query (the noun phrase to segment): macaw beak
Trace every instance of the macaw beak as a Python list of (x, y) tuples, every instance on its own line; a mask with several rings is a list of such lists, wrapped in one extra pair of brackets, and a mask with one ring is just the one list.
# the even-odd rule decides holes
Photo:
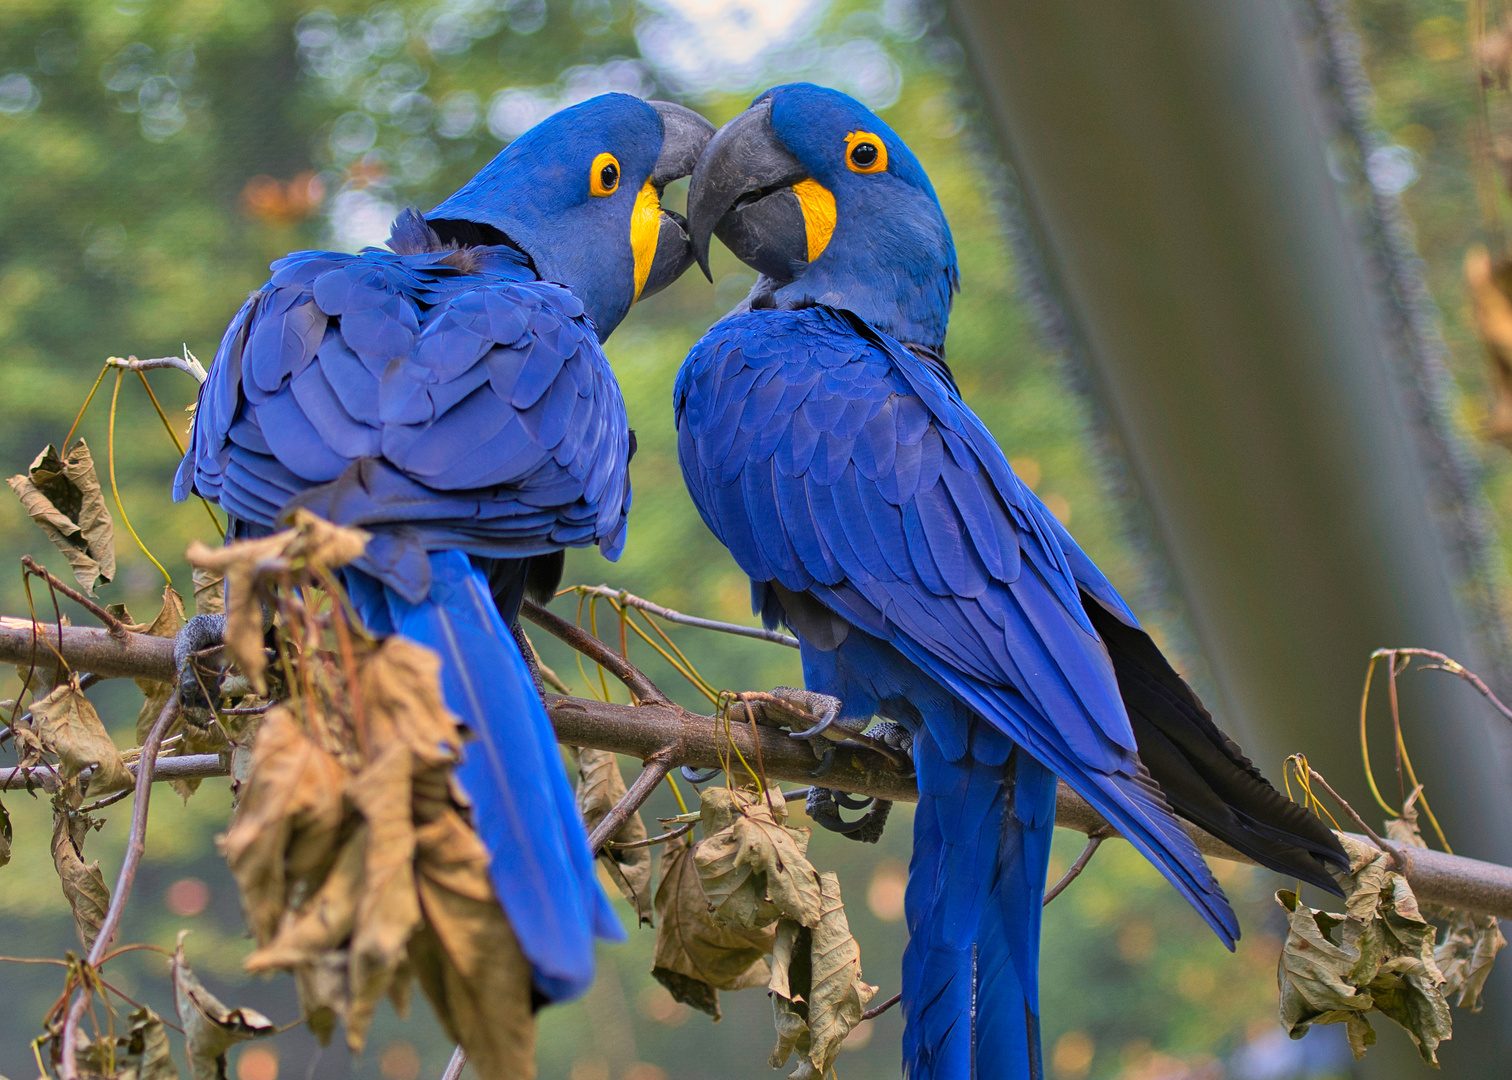
[[(648, 101), (663, 120), (664, 134), (662, 148), (649, 179), (659, 198), (669, 183), (690, 175), (714, 132), (713, 124), (694, 111), (670, 102)], [(686, 219), (676, 212), (661, 208), (654, 254), (648, 276), (637, 298), (643, 299), (669, 286), (691, 266), (694, 260)]]
[(810, 261), (812, 247), (805, 212), (793, 186), (805, 183), (821, 191), (797, 159), (776, 136), (771, 123), (771, 102), (768, 98), (734, 118), (714, 135), (694, 171), (687, 204), (694, 252), (705, 275), (711, 279), (708, 257), (711, 235), (716, 235), (743, 263), (780, 282), (792, 281), (802, 273)]

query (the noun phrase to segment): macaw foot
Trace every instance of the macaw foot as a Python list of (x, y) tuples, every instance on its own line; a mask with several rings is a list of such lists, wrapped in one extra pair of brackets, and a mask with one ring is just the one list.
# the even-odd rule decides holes
[(221, 657), (227, 617), (223, 614), (194, 616), (174, 637), (174, 652), (175, 667), (178, 674), (177, 694), (185, 721), (203, 730), (213, 723), (212, 704), (220, 698), (220, 688), (226, 672)]
[(887, 746), (906, 755), (911, 755), (914, 739), (913, 733), (903, 725), (892, 721), (880, 721), (868, 729), (866, 735), (879, 740)]
[[(858, 798), (848, 793), (815, 786), (810, 789), (806, 802), (806, 811), (813, 820), (824, 828), (858, 842), (877, 843), (882, 835), (892, 804), (889, 800)], [(849, 809), (866, 809), (866, 813), (854, 821), (846, 822), (839, 813), (841, 807)]]
[[(809, 740), (826, 734), (837, 721), (842, 703), (838, 698), (813, 691), (784, 687), (775, 687), (772, 692), (772, 696), (791, 704), (818, 718), (818, 722), (805, 730), (790, 733), (791, 738)], [(828, 738), (844, 737), (850, 733), (841, 731), (831, 734)]]

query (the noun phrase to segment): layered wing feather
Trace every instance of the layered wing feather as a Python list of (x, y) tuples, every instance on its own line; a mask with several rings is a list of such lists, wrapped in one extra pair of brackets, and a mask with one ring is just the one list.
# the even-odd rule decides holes
[[(1110, 657), (1082, 605), (1073, 559), (1089, 563), (1029, 489), (1014, 476), (995, 441), (939, 372), (892, 340), (834, 310), (819, 308), (737, 314), (719, 323), (694, 347), (675, 390), (684, 477), (705, 521), (754, 581), (775, 581), (794, 593), (806, 591), (849, 622), (885, 640), (1087, 798), (1164, 872), (1228, 943), (1238, 935), (1235, 918), (1205, 863), (1141, 764)], [(959, 760), (967, 751), (966, 729), (931, 732), (947, 760)]]
[[(598, 543), (611, 558), (622, 548), (630, 499), (627, 469), (629, 434), (621, 394), (580, 302), (563, 286), (537, 280), (519, 254), (505, 247), (399, 255), (370, 248), (358, 255), (301, 252), (274, 263), (271, 281), (249, 299), (226, 332), (198, 406), (191, 447), (175, 483), (176, 498), (195, 490), (237, 517), (269, 528), (296, 498), (337, 523), (363, 526), (380, 535), (367, 568), (391, 580), (424, 565), (423, 551), (450, 548), (496, 557), (532, 557), (568, 546)], [(402, 590), (417, 600), (418, 582)]]

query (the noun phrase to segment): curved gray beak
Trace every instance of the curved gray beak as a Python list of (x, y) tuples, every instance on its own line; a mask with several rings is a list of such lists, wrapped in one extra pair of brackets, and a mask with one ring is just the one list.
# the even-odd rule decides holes
[(687, 204), (693, 251), (704, 273), (712, 281), (708, 259), (710, 237), (715, 234), (742, 262), (781, 283), (795, 279), (807, 265), (808, 242), (804, 216), (791, 186), (807, 178), (806, 170), (778, 139), (771, 125), (771, 101), (766, 99), (734, 118), (713, 136), (694, 170)]
[[(664, 136), (661, 151), (651, 173), (650, 181), (660, 195), (669, 183), (690, 175), (714, 132), (714, 126), (699, 114), (678, 104), (661, 101), (648, 101), (663, 120)], [(694, 257), (685, 219), (673, 211), (662, 209), (657, 244), (650, 272), (638, 299), (644, 299), (667, 287), (692, 265)]]

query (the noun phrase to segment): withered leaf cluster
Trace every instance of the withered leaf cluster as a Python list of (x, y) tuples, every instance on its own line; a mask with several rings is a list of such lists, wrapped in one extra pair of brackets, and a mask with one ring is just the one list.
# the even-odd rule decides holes
[(33, 522), (38, 525), (52, 544), (66, 557), (83, 592), (93, 595), (96, 584), (108, 584), (115, 576), (114, 528), (88, 446), (82, 439), (74, 443), (64, 458), (51, 443), (34, 459), (26, 475), (11, 476), (7, 481)]
[(841, 1043), (857, 1024), (877, 988), (862, 981), (859, 948), (848, 927), (836, 875), (818, 873), (806, 856), (810, 830), (787, 826), (784, 795), (773, 787), (761, 792), (711, 787), (701, 792), (701, 842), (669, 852), (656, 902), (659, 924), (653, 974), (679, 1000), (719, 1018), (718, 992), (765, 984), (772, 998), (778, 1041), (769, 1064), (776, 1069), (797, 1053), (796, 1080), (816, 1079), (830, 1072)]
[(1346, 894), (1344, 913), (1331, 913), (1301, 905), (1293, 891), (1277, 892), (1277, 900), (1288, 913), (1289, 928), (1278, 967), (1281, 1024), (1293, 1038), (1301, 1038), (1312, 1024), (1346, 1023), (1351, 1048), (1358, 1059), (1376, 1039), (1367, 1015), (1376, 1010), (1403, 1027), (1414, 1040), (1424, 1061), (1437, 1067), (1436, 1046), (1451, 1037), (1452, 1025), (1445, 990), (1447, 981), (1435, 955), (1435, 928), (1424, 918), (1406, 878), (1395, 870), (1391, 854), (1342, 833), (1340, 837), (1351, 860), (1349, 873), (1336, 875)]
[[(374, 642), (351, 623), (330, 570), (361, 553), (366, 537), (307, 516), (291, 532), (191, 557), (224, 574), (227, 585), (227, 650), (254, 686), (247, 665), (266, 673), (264, 610), (272, 611), (292, 695), (268, 708), (254, 737), (235, 818), (221, 842), (257, 946), (245, 963), (250, 972), (292, 972), (308, 1026), (325, 1043), (341, 1023), (352, 1051), (363, 1050), (377, 1004), (386, 996), (405, 1013), (413, 980), (419, 982), (449, 1034), (463, 1046), (483, 1076), (533, 1076), (534, 1027), (530, 999), (530, 970), (489, 882), (487, 852), (468, 823), (467, 808), (450, 780), (462, 746), (459, 725), (441, 701), (437, 655), (400, 637)], [(324, 586), (329, 603), (310, 604), (310, 585)]]

